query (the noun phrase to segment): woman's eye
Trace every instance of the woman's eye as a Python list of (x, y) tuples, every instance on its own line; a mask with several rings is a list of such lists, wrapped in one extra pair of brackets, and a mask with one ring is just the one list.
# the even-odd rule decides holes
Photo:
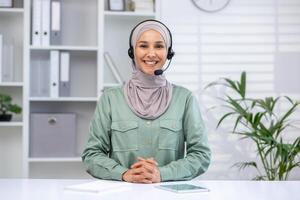
[(160, 49), (164, 48), (164, 45), (157, 45), (156, 48)]
[(147, 45), (143, 45), (143, 44), (138, 47), (142, 48), (147, 48)]

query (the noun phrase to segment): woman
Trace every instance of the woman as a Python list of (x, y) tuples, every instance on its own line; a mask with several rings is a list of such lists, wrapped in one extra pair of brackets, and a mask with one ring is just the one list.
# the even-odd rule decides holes
[[(138, 24), (132, 31), (130, 36), (128, 53), (133, 62), (134, 70), (132, 77), (123, 87), (117, 87), (105, 90), (98, 103), (90, 128), (90, 136), (82, 157), (88, 171), (92, 176), (103, 179), (109, 179), (140, 183), (153, 183), (172, 180), (189, 180), (205, 172), (210, 162), (210, 150), (207, 143), (207, 137), (196, 99), (189, 90), (176, 85), (170, 84), (162, 73), (162, 68), (168, 58), (169, 64), (174, 54), (172, 47), (172, 36), (168, 28), (160, 22), (155, 20), (147, 20)], [(186, 144), (186, 156), (185, 153), (185, 142)]]

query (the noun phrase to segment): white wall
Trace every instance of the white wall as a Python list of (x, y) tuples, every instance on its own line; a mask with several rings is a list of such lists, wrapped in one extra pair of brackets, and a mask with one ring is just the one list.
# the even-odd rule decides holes
[[(295, 99), (300, 98), (300, 8), (300, 0), (232, 0), (227, 8), (221, 11), (213, 14), (204, 13), (196, 8), (190, 0), (161, 0), (160, 17), (170, 28), (173, 34), (175, 55), (172, 65), (167, 73), (168, 78), (173, 82), (186, 86), (199, 95), (200, 105), (209, 130), (209, 140), (213, 154), (211, 166), (206, 174), (199, 178), (204, 179), (251, 179), (256, 175), (256, 171), (249, 169), (240, 171), (231, 167), (235, 162), (256, 160), (256, 154), (251, 143), (246, 140), (242, 141), (237, 137), (227, 133), (229, 129), (216, 130), (216, 121), (222, 113), (208, 112), (208, 108), (215, 103), (211, 98), (203, 94), (202, 88), (208, 83), (224, 76), (234, 78), (239, 77), (241, 71), (246, 70), (248, 75), (248, 94), (257, 97), (287, 95)], [(288, 132), (289, 138), (294, 138), (300, 135), (300, 130)], [(291, 174), (290, 179), (300, 179), (300, 169)], [(293, 118), (299, 120), (300, 112)], [(225, 91), (216, 91), (221, 94)]]

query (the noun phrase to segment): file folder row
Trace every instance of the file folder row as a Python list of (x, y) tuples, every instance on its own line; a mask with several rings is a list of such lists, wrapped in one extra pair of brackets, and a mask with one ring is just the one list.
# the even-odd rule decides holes
[(49, 46), (50, 44), (55, 45), (60, 44), (61, 32), (61, 4), (60, 0), (33, 0), (32, 13), (32, 45), (35, 46)]
[(57, 98), (60, 96), (70, 96), (70, 56), (69, 52), (60, 52), (56, 50), (54, 50), (50, 52), (50, 97), (53, 98)]

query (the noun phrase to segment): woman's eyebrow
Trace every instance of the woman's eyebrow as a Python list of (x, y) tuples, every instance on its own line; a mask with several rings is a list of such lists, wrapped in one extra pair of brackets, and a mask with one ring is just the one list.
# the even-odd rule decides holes
[[(138, 41), (138, 43), (149, 43), (149, 41)], [(155, 43), (164, 43), (164, 41), (155, 41)]]

